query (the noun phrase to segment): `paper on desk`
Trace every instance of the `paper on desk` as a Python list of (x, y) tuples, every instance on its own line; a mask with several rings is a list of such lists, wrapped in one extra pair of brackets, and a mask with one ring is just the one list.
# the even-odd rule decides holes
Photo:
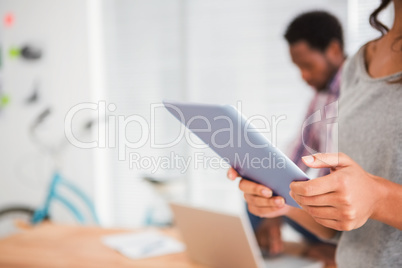
[(113, 249), (130, 258), (135, 259), (146, 258), (181, 252), (185, 250), (185, 245), (182, 243), (174, 239), (155, 231), (145, 231), (147, 232), (135, 233), (126, 233), (122, 234), (110, 235), (102, 237), (102, 242), (107, 246)]

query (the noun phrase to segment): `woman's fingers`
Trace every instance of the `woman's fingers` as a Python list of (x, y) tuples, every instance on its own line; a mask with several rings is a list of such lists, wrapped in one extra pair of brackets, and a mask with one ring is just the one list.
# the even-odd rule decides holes
[(332, 168), (349, 166), (353, 161), (346, 155), (342, 153), (317, 153), (319, 154), (309, 155), (302, 157), (303, 162), (308, 166), (314, 168), (325, 168), (323, 167)]
[(258, 207), (248, 203), (248, 208), (249, 212), (260, 217), (263, 217), (272, 218), (284, 215), (288, 212), (289, 208), (289, 206), (275, 207), (269, 207), (271, 206), (263, 207)]
[[(242, 179), (239, 184), (239, 186), (240, 190), (247, 194), (249, 194), (263, 196), (267, 198), (272, 197), (272, 190), (265, 186), (248, 180)], [(239, 175), (236, 170), (235, 171), (232, 167), (228, 169), (227, 176), (230, 180), (235, 180)]]
[(236, 170), (235, 170), (231, 167), (230, 167), (227, 173), (227, 177), (231, 180), (235, 180), (238, 176), (239, 178), (239, 175)]
[(239, 184), (239, 186), (240, 190), (247, 194), (262, 196), (267, 198), (272, 197), (272, 190), (265, 186), (254, 182), (243, 179), (242, 179)]
[(310, 214), (313, 218), (317, 219), (336, 220), (340, 220), (339, 215), (337, 208), (329, 206), (320, 207), (310, 206), (302, 206), (305, 211)]
[(283, 197), (278, 196), (276, 197), (268, 198), (250, 194), (246, 194), (245, 192), (244, 197), (245, 199), (248, 204), (258, 207), (265, 207), (280, 208), (284, 206), (285, 204)]
[(295, 181), (290, 184), (290, 188), (292, 192), (296, 197), (298, 195), (303, 196), (314, 196), (321, 195), (333, 192), (338, 190), (342, 186), (337, 179), (338, 174), (332, 173), (331, 174), (311, 180), (305, 181)]
[[(241, 179), (239, 183), (239, 187), (242, 192), (244, 192), (244, 196), (248, 204), (249, 212), (255, 215), (262, 217), (266, 217), (270, 218), (284, 215), (289, 211), (289, 207), (285, 205), (285, 201), (284, 198), (279, 196), (273, 197), (273, 193), (271, 189), (265, 186), (245, 179)], [(232, 168), (230, 168), (227, 173), (228, 178), (233, 180), (240, 175)]]
[(336, 197), (336, 193), (331, 193), (318, 195), (312, 196), (306, 196), (295, 194), (294, 192), (290, 191), (290, 195), (299, 205), (310, 206), (331, 206), (334, 202)]

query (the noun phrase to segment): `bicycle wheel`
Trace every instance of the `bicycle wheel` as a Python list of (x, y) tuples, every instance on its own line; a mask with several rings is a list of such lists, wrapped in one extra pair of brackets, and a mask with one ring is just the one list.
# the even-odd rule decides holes
[(34, 209), (24, 206), (11, 206), (0, 210), (0, 239), (15, 233), (21, 230), (21, 226), (26, 225), (24, 226), (29, 226), (34, 213)]

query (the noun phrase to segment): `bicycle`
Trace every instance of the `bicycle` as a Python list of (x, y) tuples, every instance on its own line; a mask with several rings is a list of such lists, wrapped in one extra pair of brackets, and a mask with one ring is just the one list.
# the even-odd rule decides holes
[[(31, 225), (35, 225), (50, 219), (49, 211), (51, 206), (54, 201), (58, 201), (72, 213), (78, 222), (85, 223), (86, 220), (84, 216), (76, 206), (65, 197), (59, 193), (59, 189), (63, 187), (69, 190), (83, 202), (89, 210), (92, 218), (97, 225), (99, 225), (99, 220), (95, 210), (95, 206), (88, 196), (74, 184), (63, 177), (56, 165), (49, 185), (47, 194), (43, 204), (39, 208), (35, 209), (31, 207), (23, 205), (11, 205), (0, 209), (0, 238), (11, 234), (19, 230), (19, 226), (27, 224)], [(36, 119), (30, 128), (30, 132), (31, 136), (36, 143), (47, 149), (54, 159), (58, 159), (59, 155), (66, 144), (66, 140), (63, 140), (59, 145), (54, 147), (44, 144), (36, 135), (36, 130), (38, 127), (51, 112), (50, 108), (46, 108)], [(93, 121), (88, 121), (84, 126), (84, 130), (90, 130), (93, 124)]]

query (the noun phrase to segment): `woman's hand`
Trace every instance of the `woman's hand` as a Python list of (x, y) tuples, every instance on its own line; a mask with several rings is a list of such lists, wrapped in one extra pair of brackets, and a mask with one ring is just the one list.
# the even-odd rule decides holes
[[(285, 215), (292, 219), (311, 232), (324, 239), (331, 239), (335, 234), (334, 230), (323, 226), (315, 221), (308, 213), (301, 209), (296, 208), (283, 204), (285, 203), (283, 198), (278, 196), (274, 197), (272, 195), (272, 190), (265, 186), (243, 179), (239, 182), (239, 188), (244, 192), (244, 196), (248, 204), (248, 208), (250, 212), (260, 217), (273, 218), (280, 216)], [(227, 175), (230, 180), (234, 180), (240, 175), (232, 168), (229, 168)]]
[[(277, 196), (273, 197), (271, 189), (263, 185), (250, 181), (241, 178), (239, 185), (240, 190), (244, 192), (244, 197), (248, 205), (248, 208), (251, 213), (261, 217), (271, 218), (280, 216), (284, 215), (288, 212), (290, 207), (286, 205), (283, 197)], [(229, 179), (233, 180), (240, 176), (238, 174), (232, 167), (228, 171), (227, 175)]]
[(383, 188), (380, 181), (382, 178), (377, 177), (366, 172), (355, 162), (349, 157), (343, 153), (335, 154), (317, 154), (310, 156), (303, 157), (303, 162), (308, 166), (312, 168), (322, 168), (327, 167), (331, 168), (331, 173), (326, 176), (317, 178), (309, 181), (297, 182), (292, 182), (290, 186), (290, 194), (303, 209), (322, 225), (337, 230), (347, 231), (361, 227), (373, 214), (376, 210), (376, 206), (379, 204), (381, 195), (379, 191)]

